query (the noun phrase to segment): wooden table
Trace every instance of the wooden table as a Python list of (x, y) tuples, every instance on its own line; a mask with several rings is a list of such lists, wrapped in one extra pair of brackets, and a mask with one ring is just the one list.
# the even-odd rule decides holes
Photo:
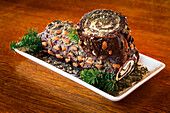
[[(169, 77), (170, 69), (170, 45), (169, 47), (170, 39), (170, 0), (161, 0), (158, 2), (142, 0), (143, 1), (129, 0), (121, 0), (117, 1), (103, 0), (98, 1), (94, 0), (86, 1), (78, 1), (74, 0), (70, 1), (62, 0), (52, 0), (54, 1), (44, 0), (39, 1), (35, 0), (24, 1), (26, 0), (1, 0), (0, 3), (0, 49), (0, 112), (103, 112), (101, 113), (110, 112), (169, 112), (170, 100), (170, 81)], [(134, 38), (137, 49), (138, 48), (139, 52), (165, 63), (166, 64), (166, 68), (123, 100), (118, 102), (113, 102), (68, 79), (56, 73), (29, 60), (18, 54), (10, 53), (9, 43), (16, 40), (21, 37), (27, 28), (37, 28), (39, 32), (42, 32), (47, 24), (57, 19), (60, 20), (66, 20), (71, 21), (76, 24), (84, 14), (95, 9), (99, 9), (101, 8), (110, 9), (121, 14), (126, 16)]]

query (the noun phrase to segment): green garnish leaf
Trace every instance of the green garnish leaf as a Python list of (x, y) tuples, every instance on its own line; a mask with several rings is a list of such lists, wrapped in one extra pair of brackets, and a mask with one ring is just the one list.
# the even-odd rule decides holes
[(67, 29), (71, 32), (69, 33), (68, 33), (67, 37), (70, 41), (74, 42), (74, 41), (78, 43), (79, 41), (79, 37), (77, 32), (75, 28), (74, 29), (70, 28), (71, 29)]
[(82, 72), (81, 70), (81, 74), (80, 74), (82, 79), (86, 82), (90, 84), (94, 84), (92, 85), (97, 84), (98, 84), (98, 80), (99, 76), (98, 76), (100, 73), (100, 71), (95, 68), (93, 69), (88, 69), (90, 70), (86, 69), (85, 68)]
[(40, 38), (37, 37), (38, 32), (37, 30), (33, 28), (34, 29), (30, 29), (26, 30), (26, 33), (24, 33), (24, 37), (23, 37), (17, 41), (13, 42), (14, 41), (10, 42), (10, 48), (13, 52), (15, 48), (17, 48), (26, 52), (30, 54), (35, 56), (36, 55), (42, 50), (41, 46), (41, 42)]
[(102, 71), (95, 68), (93, 69), (86, 69), (82, 70), (80, 75), (82, 80), (96, 87), (105, 91), (113, 91), (118, 89), (118, 87), (117, 83), (115, 79), (115, 74), (111, 75), (108, 73), (102, 73)]
[(24, 36), (35, 37), (36, 37), (38, 33), (37, 29), (33, 29), (35, 28), (31, 29), (30, 28), (25, 31), (28, 33), (24, 33)]

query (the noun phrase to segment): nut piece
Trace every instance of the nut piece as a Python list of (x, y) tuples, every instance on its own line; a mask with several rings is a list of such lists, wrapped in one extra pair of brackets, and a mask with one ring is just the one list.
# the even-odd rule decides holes
[(80, 63), (80, 66), (83, 67), (84, 66), (84, 62)]
[(76, 67), (78, 66), (78, 64), (73, 62), (73, 66)]
[(59, 54), (56, 54), (56, 57), (60, 59), (64, 58)]
[(78, 45), (79, 44), (80, 47), (82, 45), (82, 41), (79, 41)]
[(53, 47), (53, 45), (50, 38), (49, 40), (48, 38), (48, 42), (51, 47)]
[(69, 55), (73, 57), (75, 55), (71, 52), (69, 52)]
[(83, 45), (87, 45), (87, 43), (85, 39), (83, 43), (85, 44)]
[(54, 56), (54, 53), (52, 51), (48, 50), (48, 52), (49, 54)]
[(109, 52), (110, 56), (112, 54), (112, 50), (110, 50)]
[(134, 49), (134, 45), (132, 44), (130, 44), (131, 49)]
[(120, 65), (118, 64), (113, 63), (113, 65), (112, 66), (116, 68), (120, 68)]
[(66, 58), (65, 61), (67, 63), (71, 60), (68, 58)]
[(57, 45), (53, 47), (55, 50), (61, 50), (61, 48)]
[(65, 51), (66, 49), (66, 47), (62, 47), (62, 50)]
[(50, 30), (50, 35), (52, 35), (53, 31), (54, 30)]
[(107, 47), (107, 42), (105, 40), (102, 44), (102, 48), (104, 51)]
[(82, 46), (79, 45), (79, 48), (82, 49), (83, 49)]
[(63, 32), (63, 35), (67, 35), (68, 33), (65, 29)]
[(91, 65), (92, 65), (92, 63), (93, 61), (89, 58), (86, 62)]
[(62, 53), (65, 55), (67, 55), (67, 52), (65, 51)]
[(42, 42), (43, 47), (44, 46), (47, 46), (47, 42)]
[(102, 69), (102, 66), (98, 64), (95, 65), (98, 69)]
[(70, 42), (70, 40), (68, 39), (62, 39), (62, 40), (64, 43), (69, 44)]
[(78, 61), (82, 61), (83, 59), (83, 57), (79, 56), (77, 57)]
[(100, 55), (99, 60), (103, 60), (107, 58), (106, 56), (101, 56)]
[(56, 40), (58, 40), (62, 38), (58, 37), (55, 36), (51, 39)]
[(59, 34), (63, 31), (60, 29), (58, 30), (54, 33)]
[(73, 45), (72, 47), (71, 45), (71, 49), (76, 50), (77, 52), (77, 47)]

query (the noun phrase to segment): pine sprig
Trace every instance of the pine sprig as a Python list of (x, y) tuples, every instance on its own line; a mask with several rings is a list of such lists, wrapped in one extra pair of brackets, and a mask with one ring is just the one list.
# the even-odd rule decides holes
[[(10, 42), (10, 49), (13, 50), (18, 47), (17, 42), (12, 42), (14, 41)], [(15, 52), (15, 51), (14, 50), (14, 52)]]
[(12, 51), (16, 48), (23, 50), (23, 48), (27, 51), (24, 51), (30, 54), (35, 56), (36, 55), (42, 50), (41, 46), (41, 42), (40, 38), (37, 37), (38, 32), (37, 31), (37, 30), (33, 28), (34, 29), (29, 29), (25, 32), (27, 33), (24, 33), (24, 37), (23, 37), (17, 41), (13, 42), (10, 43), (10, 48)]
[(90, 70), (86, 69), (82, 71), (81, 72), (81, 76), (82, 80), (83, 80), (88, 83), (91, 84), (93, 84), (94, 85), (99, 83), (98, 78), (99, 80), (99, 76), (97, 75), (101, 74), (101, 71), (96, 69), (96, 68), (92, 69), (88, 69)]
[(108, 92), (111, 91), (117, 90), (118, 89), (118, 85), (116, 81), (117, 80), (112, 80), (102, 79), (99, 86), (99, 89), (101, 89)]
[(24, 33), (24, 36), (35, 37), (36, 37), (38, 33), (37, 29), (33, 29), (35, 28), (31, 29), (30, 28), (26, 30), (26, 33)]
[(75, 28), (74, 29), (70, 28), (71, 29), (67, 29), (71, 32), (69, 34), (68, 32), (67, 39), (68, 37), (70, 41), (74, 42), (74, 41), (78, 43), (79, 41), (79, 37), (77, 32)]
[(115, 74), (111, 75), (108, 73), (102, 73), (102, 71), (101, 70), (97, 70), (96, 68), (92, 69), (86, 69), (82, 70), (80, 75), (82, 80), (100, 89), (108, 92), (109, 91), (113, 91), (118, 89), (118, 87), (117, 83), (115, 79)]

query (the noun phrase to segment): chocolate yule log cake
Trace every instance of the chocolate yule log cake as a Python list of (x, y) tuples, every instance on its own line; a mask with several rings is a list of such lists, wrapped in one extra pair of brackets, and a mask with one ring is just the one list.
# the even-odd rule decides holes
[[(130, 29), (126, 20), (126, 17), (114, 12), (110, 10), (95, 10), (88, 13), (83, 16), (77, 26), (71, 22), (65, 21), (54, 21), (49, 24), (46, 28), (44, 32), (40, 33), (42, 47), (44, 52), (46, 52), (54, 56), (59, 59), (64, 59), (66, 63), (70, 63), (75, 67), (83, 69), (90, 69), (97, 68), (104, 72), (108, 72), (116, 75), (116, 80), (118, 81), (126, 75), (133, 71), (134, 68), (137, 64), (139, 57), (138, 51), (133, 43), (134, 40), (130, 33)], [(75, 41), (70, 39), (68, 34), (73, 33), (73, 32), (78, 35), (79, 40)]]

